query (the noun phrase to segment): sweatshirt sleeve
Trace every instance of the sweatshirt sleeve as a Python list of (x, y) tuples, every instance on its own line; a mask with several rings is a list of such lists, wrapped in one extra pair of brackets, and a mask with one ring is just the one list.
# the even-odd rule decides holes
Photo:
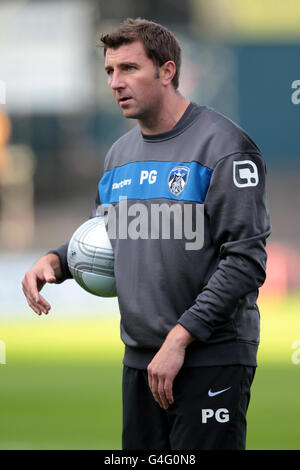
[[(69, 240), (67, 242), (57, 248), (58, 249), (50, 250), (47, 254), (51, 253), (55, 254), (59, 257), (62, 271), (62, 277), (63, 278), (56, 282), (58, 285), (68, 279), (72, 279), (72, 276), (69, 269), (67, 259), (67, 254), (68, 250)], [(90, 214), (90, 218), (94, 218), (97, 214), (97, 209), (100, 205), (100, 201), (99, 192), (97, 191), (96, 197), (93, 204)]]
[(208, 228), (212, 242), (217, 249), (219, 257), (217, 268), (195, 300), (194, 304), (179, 318), (178, 322), (189, 331), (194, 337), (203, 342), (207, 341), (217, 327), (232, 319), (242, 298), (256, 290), (264, 283), (267, 257), (265, 247), (267, 238), (271, 232), (271, 228), (265, 194), (265, 163), (259, 154), (250, 154), (236, 154), (222, 158), (215, 167), (205, 201), (205, 210), (208, 221)]

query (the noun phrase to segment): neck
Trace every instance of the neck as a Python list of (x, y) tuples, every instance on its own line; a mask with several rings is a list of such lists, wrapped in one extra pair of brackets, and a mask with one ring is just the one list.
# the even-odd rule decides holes
[(143, 134), (158, 134), (166, 132), (172, 129), (180, 119), (186, 110), (190, 103), (179, 92), (175, 91), (165, 96), (164, 97), (155, 109), (152, 110), (151, 114), (144, 118), (139, 120), (140, 127)]

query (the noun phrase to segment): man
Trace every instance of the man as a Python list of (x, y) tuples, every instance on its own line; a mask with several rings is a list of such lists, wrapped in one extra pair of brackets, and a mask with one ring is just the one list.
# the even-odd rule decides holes
[[(174, 207), (181, 209), (184, 217), (196, 227), (195, 236), (201, 231), (198, 215), (202, 213), (203, 243), (187, 246), (186, 238), (175, 236), (165, 240), (160, 227), (154, 237), (118, 237), (112, 240), (115, 256), (115, 272), (121, 318), (121, 337), (125, 344), (123, 379), (123, 449), (244, 449), (246, 437), (246, 414), (256, 365), (256, 357), (259, 340), (259, 314), (256, 303), (259, 288), (265, 280), (265, 241), (271, 230), (265, 200), (265, 166), (258, 148), (245, 132), (225, 117), (209, 108), (191, 103), (178, 92), (181, 57), (180, 47), (172, 34), (159, 24), (139, 19), (125, 21), (115, 32), (102, 36), (109, 86), (125, 117), (139, 120), (138, 124), (115, 143), (106, 156), (104, 174), (101, 180), (92, 216), (96, 215), (100, 205), (115, 206), (120, 221), (122, 204), (126, 203), (129, 215), (137, 201), (151, 214), (154, 207), (166, 207), (176, 220)], [(29, 304), (37, 314), (48, 313), (51, 305), (38, 293), (46, 282), (60, 282), (71, 277), (66, 260), (67, 243), (41, 258), (24, 276), (23, 289)]]

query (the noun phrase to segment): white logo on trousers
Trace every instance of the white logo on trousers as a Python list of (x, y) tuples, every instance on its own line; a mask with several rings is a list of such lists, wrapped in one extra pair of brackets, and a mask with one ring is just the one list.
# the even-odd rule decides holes
[(224, 423), (229, 421), (229, 413), (228, 409), (224, 408), (220, 408), (215, 411), (212, 409), (202, 409), (202, 423), (206, 424), (208, 420), (214, 417), (217, 422)]

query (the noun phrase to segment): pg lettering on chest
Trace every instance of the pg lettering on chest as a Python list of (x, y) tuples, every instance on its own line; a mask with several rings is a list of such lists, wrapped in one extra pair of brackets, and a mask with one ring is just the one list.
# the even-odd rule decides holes
[(150, 171), (146, 170), (142, 170), (140, 174), (140, 184), (148, 183), (151, 184), (155, 183), (157, 178), (157, 170), (152, 170)]

